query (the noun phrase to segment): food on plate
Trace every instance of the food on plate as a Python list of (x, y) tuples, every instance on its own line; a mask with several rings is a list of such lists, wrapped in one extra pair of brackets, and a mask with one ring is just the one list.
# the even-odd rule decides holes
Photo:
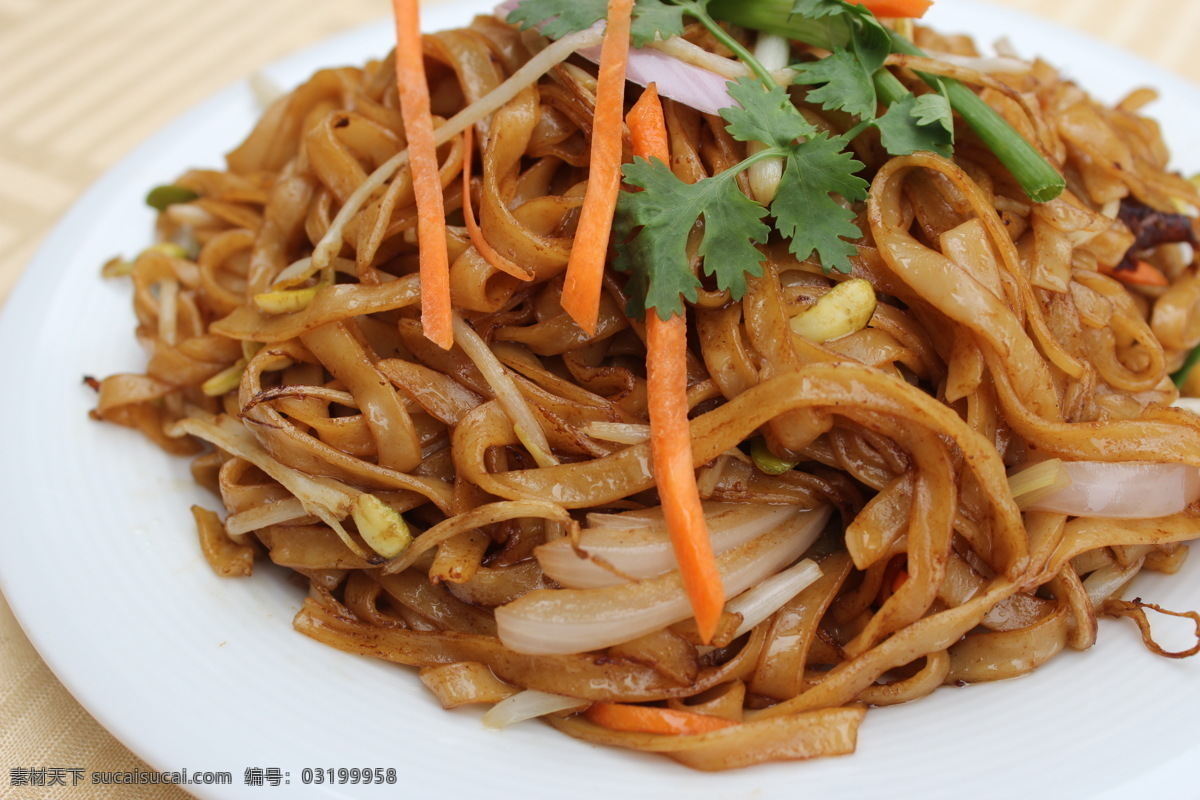
[(147, 370), (101, 380), (95, 417), (138, 429), (169, 452), (192, 456), (193, 473), (223, 508), (193, 508), (200, 546), (217, 574), (246, 577), (263, 558), (295, 572), (310, 588), (294, 627), (331, 646), (412, 666), (443, 705), (491, 704), (484, 721), (497, 727), (536, 717), (578, 738), (659, 753), (706, 771), (852, 752), (865, 708), (914, 701), (944, 686), (1023, 675), (1067, 648), (1088, 649), (1101, 616), (1133, 617), (1153, 650), (1165, 653), (1149, 633), (1144, 602), (1121, 597), (1139, 571), (1176, 572), (1200, 529), (1200, 417), (1171, 405), (1190, 388), (1200, 332), (1200, 273), (1194, 253), (1197, 186), (1172, 170), (1156, 123), (1140, 115), (1148, 89), (1107, 108), (1044, 62), (980, 54), (968, 39), (914, 25), (929, 2), (812, 0), (519, 0), (458, 30), (419, 35), (415, 1), (396, 0), (397, 54), (359, 67), (327, 68), (273, 103), (221, 171), (194, 169), (151, 192), (160, 242), (104, 272), (130, 275)]

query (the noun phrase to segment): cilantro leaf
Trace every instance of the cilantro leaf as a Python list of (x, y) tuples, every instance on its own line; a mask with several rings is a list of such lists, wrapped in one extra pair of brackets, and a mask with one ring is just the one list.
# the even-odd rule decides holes
[[(687, 250), (688, 238), (698, 218), (706, 224), (698, 253), (704, 258), (704, 273), (715, 276), (718, 287), (730, 290), (737, 299), (745, 293), (745, 273), (760, 274), (763, 257), (754, 244), (765, 242), (771, 230), (762, 220), (767, 210), (740, 192), (735, 179), (738, 170), (729, 170), (691, 184), (681, 182), (662, 161), (638, 158), (623, 168), (625, 182), (644, 189), (640, 192), (622, 192), (619, 198), (616, 228), (619, 236), (617, 268), (632, 274), (630, 290), (632, 314), (654, 308), (664, 320), (683, 312), (683, 299), (695, 302), (700, 282), (692, 272)], [(635, 300), (645, 298), (639, 309)]]
[(795, 0), (792, 11), (793, 15), (799, 15), (813, 20), (855, 12), (854, 8), (841, 0)]
[(845, 150), (846, 142), (840, 138), (830, 139), (826, 133), (821, 134), (794, 147), (785, 165), (784, 176), (771, 207), (779, 232), (790, 241), (789, 248), (800, 259), (808, 258), (815, 250), (825, 268), (850, 272), (849, 257), (857, 253), (857, 248), (849, 239), (859, 239), (863, 235), (854, 222), (855, 213), (839, 204), (830, 194), (836, 193), (851, 202), (866, 199), (868, 183), (855, 174), (864, 166)]
[(834, 46), (832, 55), (815, 62), (797, 66), (796, 83), (822, 86), (809, 94), (809, 99), (828, 111), (842, 110), (868, 121), (874, 119), (878, 101), (875, 89), (875, 73), (881, 69), (892, 49), (891, 37), (875, 17), (862, 6), (851, 6), (839, 0), (798, 0), (796, 7), (797, 14), (803, 4), (812, 13), (825, 17), (847, 15), (850, 41), (846, 47)]
[(806, 138), (815, 133), (816, 128), (802, 116), (783, 87), (775, 86), (768, 89), (756, 78), (744, 77), (726, 84), (729, 95), (740, 104), (740, 108), (735, 106), (721, 109), (719, 113), (726, 120), (728, 133), (739, 141), (757, 141), (778, 147), (785, 147), (798, 138)]
[(767, 213), (765, 208), (741, 192), (732, 176), (716, 188), (704, 210), (705, 232), (699, 248), (704, 273), (715, 278), (719, 289), (728, 290), (734, 299), (741, 299), (747, 291), (746, 274), (761, 276), (764, 257), (754, 244), (766, 242), (771, 229), (761, 220)]
[(873, 79), (873, 71), (868, 71), (856, 55), (846, 48), (836, 48), (831, 55), (816, 61), (796, 66), (795, 82), (804, 85), (822, 85), (808, 93), (808, 98), (811, 102), (818, 103), (826, 110), (843, 110), (860, 118), (873, 119), (876, 112), (877, 102)]
[[(934, 109), (938, 99), (944, 101), (940, 94), (928, 94), (919, 98), (910, 94), (891, 105), (885, 114), (875, 121), (875, 127), (880, 131), (882, 145), (890, 155), (907, 155), (920, 150), (927, 150), (948, 157), (953, 153), (953, 122), (948, 113), (942, 118), (940, 109)], [(922, 104), (926, 98), (934, 98)], [(947, 102), (945, 112), (950, 111)]]
[(553, 39), (558, 39), (570, 34), (587, 28), (606, 17), (607, 7), (607, 0), (571, 0), (567, 2), (560, 0), (524, 0), (506, 16), (506, 21), (526, 29), (541, 25), (541, 33)]
[(664, 40), (674, 36), (682, 36), (684, 29), (683, 17), (688, 11), (682, 6), (665, 3), (660, 0), (637, 0), (635, 6), (631, 34), (633, 45), (640, 48), (654, 40), (656, 33)]
[(851, 28), (851, 45), (860, 62), (869, 73), (873, 73), (883, 67), (887, 57), (892, 51), (891, 38), (886, 29), (874, 17), (866, 17), (861, 20), (861, 24)]
[[(607, 17), (607, 0), (522, 0), (518, 6), (507, 15), (506, 21), (526, 29), (540, 26), (540, 32), (554, 40), (586, 28)], [(659, 35), (664, 39), (684, 33), (683, 17), (692, 12), (687, 4), (678, 5), (660, 0), (635, 0), (631, 30), (631, 37), (634, 47), (643, 47)]]
[(917, 120), (918, 125), (925, 126), (939, 125), (948, 134), (953, 135), (954, 127), (951, 106), (949, 100), (942, 92), (925, 94), (917, 97), (913, 107), (912, 114)]

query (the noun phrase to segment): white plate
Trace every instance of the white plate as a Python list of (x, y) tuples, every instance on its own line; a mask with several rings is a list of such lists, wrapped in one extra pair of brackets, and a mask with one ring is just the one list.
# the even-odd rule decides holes
[[(233, 786), (187, 788), (199, 797), (498, 796), (560, 797), (587, 794), (634, 798), (910, 797), (938, 798), (1005, 797), (1039, 798), (1177, 796), (1194, 791), (1194, 769), (1200, 762), (1200, 661), (1168, 661), (1146, 653), (1130, 623), (1103, 622), (1098, 646), (1086, 653), (1067, 653), (1022, 680), (944, 690), (910, 706), (870, 711), (861, 730), (859, 752), (847, 758), (763, 766), (730, 774), (698, 774), (660, 758), (586, 745), (532, 722), (498, 733), (481, 728), (476, 711), (442, 712), (411, 670), (335, 651), (293, 632), (289, 624), (302, 593), (267, 566), (249, 580), (218, 580), (197, 551), (188, 506), (215, 501), (192, 486), (185, 462), (164, 455), (130, 431), (93, 422), (86, 415), (95, 397), (80, 377), (141, 369), (127, 283), (99, 279), (98, 266), (112, 254), (136, 252), (151, 236), (152, 213), (141, 204), (145, 190), (195, 165), (220, 166), (220, 155), (240, 140), (256, 117), (250, 90), (241, 84), (215, 97), (157, 135), (103, 178), (70, 212), (29, 267), (0, 320), (0, 416), (5, 422), (0, 491), (7, 517), (0, 531), (0, 576), (5, 594), (40, 653), (75, 696), (111, 731), (157, 769), (231, 771)], [(1200, 93), (1193, 86), (1092, 40), (1012, 12), (961, 0), (941, 0), (931, 21), (942, 29), (969, 31), (985, 41), (1006, 33), (1023, 53), (1043, 53), (1109, 101), (1141, 83), (1159, 86), (1166, 98), (1152, 110), (1164, 119), (1181, 168), (1200, 169)], [(382, 23), (326, 42), (266, 70), (281, 85), (294, 85), (320, 66), (361, 62), (388, 52), (389, 25)], [(1194, 559), (1176, 579), (1139, 578), (1133, 590), (1172, 609), (1200, 608), (1200, 564)], [(397, 787), (301, 785), (303, 768), (395, 767), (401, 776)], [(281, 768), (291, 779), (287, 789), (243, 786), (246, 767)], [(478, 4), (435, 7), (426, 12), (430, 29), (460, 25)]]

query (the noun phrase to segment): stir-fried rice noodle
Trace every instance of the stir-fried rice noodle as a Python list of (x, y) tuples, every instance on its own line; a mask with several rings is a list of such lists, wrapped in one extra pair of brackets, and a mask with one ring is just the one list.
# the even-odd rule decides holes
[[(572, 52), (600, 41), (593, 29), (551, 52), (542, 38), (486, 16), (423, 40), (445, 204), (456, 346), (444, 351), (421, 335), (415, 203), (392, 59), (323, 71), (274, 102), (223, 170), (192, 170), (175, 181), (199, 195), (160, 214), (158, 234), (196, 252), (148, 249), (132, 265), (137, 334), (150, 354), (144, 375), (114, 375), (102, 381), (95, 417), (138, 429), (172, 453), (192, 455), (195, 479), (218, 495), (224, 513), (195, 512), (205, 553), (220, 574), (243, 575), (265, 557), (310, 581), (296, 629), (332, 646), (418, 668), (444, 705), (499, 702), (493, 725), (539, 716), (573, 737), (660, 753), (703, 770), (852, 752), (865, 707), (915, 701), (942, 686), (1011, 677), (1096, 640), (1098, 616), (1145, 616), (1142, 603), (1119, 600), (1138, 571), (1175, 572), (1200, 528), (1200, 417), (1169, 406), (1179, 395), (1169, 376), (1200, 341), (1200, 273), (1188, 244), (1154, 244), (1135, 253), (1169, 279), (1166, 288), (1126, 284), (1111, 270), (1136, 243), (1128, 209), (1191, 214), (1200, 204), (1194, 185), (1171, 171), (1156, 124), (1138, 115), (1142, 92), (1109, 109), (1044, 63), (981, 58), (968, 41), (918, 29), (917, 42), (946, 60), (892, 56), (898, 75), (913, 83), (910, 67), (969, 84), (1067, 177), (1067, 192), (1049, 203), (1030, 202), (996, 158), (961, 124), (953, 160), (926, 152), (889, 158), (869, 131), (854, 143), (871, 191), (855, 208), (862, 233), (849, 276), (794, 257), (783, 241), (763, 246), (763, 271), (739, 301), (707, 284), (689, 309), (688, 366), (693, 460), (729, 602), (712, 643), (700, 642), (660, 510), (651, 467), (643, 323), (626, 315), (625, 276), (607, 272), (595, 335), (587, 336), (560, 308), (560, 293), (587, 184), (596, 66)], [(664, 109), (675, 173), (688, 181), (723, 171), (746, 156), (720, 119), (667, 99)], [(793, 334), (789, 322), (849, 277), (868, 280), (880, 301), (866, 326), (824, 343)], [(685, 735), (614, 730), (582, 713), (593, 703), (641, 704), (720, 717), (736, 725)], [(732, 63), (697, 25), (666, 51)], [(807, 119), (840, 133), (840, 118), (802, 104)], [(764, 470), (750, 454), (765, 449), (784, 468)], [(1053, 478), (1027, 487), (1035, 464)]]

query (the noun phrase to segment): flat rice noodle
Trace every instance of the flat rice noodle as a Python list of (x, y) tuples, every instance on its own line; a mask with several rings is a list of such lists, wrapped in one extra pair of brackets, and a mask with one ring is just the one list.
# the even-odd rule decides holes
[(870, 648), (887, 635), (921, 618), (937, 598), (938, 590), (944, 579), (953, 536), (953, 524), (958, 492), (955, 482), (955, 472), (949, 456), (936, 436), (914, 427), (907, 438), (917, 467), (907, 532), (907, 579), (891, 594), (858, 635), (843, 646), (847, 656), (852, 658)]
[[(950, 409), (911, 385), (861, 366), (846, 364), (809, 366), (768, 380), (729, 402), (692, 420), (693, 462), (697, 468), (739, 444), (768, 421), (795, 408), (833, 409), (844, 415), (857, 410), (896, 420), (896, 425), (919, 426), (954, 440), (961, 449), (965, 471), (975, 476), (994, 513), (995, 557), (1014, 574), (1022, 568), (1027, 555), (1025, 531), (1010, 493), (1004, 467), (993, 445), (974, 432)], [(494, 404), (484, 404), (467, 416), (454, 432), (451, 446), (461, 475), (490, 493), (507, 498), (547, 498), (568, 508), (583, 508), (611, 503), (653, 487), (648, 444), (632, 445), (609, 456), (584, 463), (492, 474), (487, 468), (485, 454), (490, 447), (517, 443), (510, 424)]]
[(354, 397), (375, 444), (376, 464), (401, 472), (413, 471), (422, 461), (421, 443), (412, 419), (395, 390), (376, 367), (372, 357), (353, 334), (350, 322), (337, 322), (315, 328), (300, 337), (303, 344)]
[(912, 701), (928, 695), (946, 682), (951, 669), (951, 657), (945, 652), (935, 652), (927, 655), (925, 664), (917, 673), (906, 679), (873, 685), (866, 688), (859, 695), (861, 700), (873, 706), (882, 706), (895, 705)]
[(913, 481), (911, 473), (907, 472), (895, 479), (875, 495), (851, 521), (845, 531), (846, 547), (857, 569), (865, 570), (887, 555), (906, 529), (911, 516)]
[(410, 397), (430, 415), (446, 425), (457, 425), (467, 413), (482, 403), (482, 397), (446, 375), (420, 364), (395, 358), (381, 360), (374, 366), (401, 391)]
[(439, 701), (445, 710), (471, 704), (495, 704), (521, 690), (497, 679), (486, 665), (476, 662), (459, 662), (420, 669), (420, 679)]
[(857, 730), (866, 712), (865, 707), (830, 709), (757, 720), (698, 735), (671, 735), (613, 731), (594, 724), (579, 716), (563, 719), (547, 718), (547, 722), (564, 733), (593, 743), (619, 746), (649, 752), (662, 753), (691, 768), (703, 771), (716, 771), (740, 768), (771, 761), (800, 760), (853, 753), (857, 742)]
[(630, 662), (615, 662), (590, 655), (534, 656), (518, 654), (508, 650), (494, 637), (463, 633), (415, 631), (396, 628), (379, 628), (332, 611), (310, 598), (306, 600), (293, 623), (298, 631), (326, 644), (348, 652), (371, 656), (411, 666), (426, 667), (463, 661), (476, 661), (487, 664), (495, 675), (506, 682), (532, 689), (592, 701), (619, 702), (651, 702), (676, 697), (688, 697), (733, 679), (744, 678), (753, 667), (762, 645), (763, 634), (755, 632), (737, 654), (720, 666), (703, 668), (693, 685), (682, 687), (652, 668)]
[(392, 575), (375, 574), (375, 578), (383, 588), (396, 602), (421, 616), (443, 631), (494, 636), (496, 627), (493, 617), (487, 612), (465, 603), (452, 596), (442, 585), (432, 582), (419, 570), (414, 569), (403, 573)]
[(1058, 654), (1066, 644), (1071, 617), (1065, 605), (1031, 626), (1011, 631), (972, 633), (949, 649), (951, 664), (946, 681), (978, 682), (1004, 679), (1026, 674)]
[(101, 381), (98, 399), (94, 415), (102, 419), (108, 419), (115, 409), (137, 404), (146, 403), (161, 399), (176, 389), (175, 385), (144, 375), (123, 373), (106, 377)]
[(302, 432), (285, 417), (266, 403), (250, 404), (262, 390), (261, 376), (263, 372), (283, 364), (304, 359), (305, 355), (298, 345), (265, 348), (249, 362), (243, 377), (238, 400), (242, 408), (250, 407), (244, 417), (253, 423), (245, 427), (265, 450), (277, 461), (309, 475), (331, 477), (348, 482), (376, 488), (409, 490), (423, 495), (445, 512), (449, 513), (453, 497), (452, 486), (439, 478), (412, 475), (368, 462), (341, 452)]
[(841, 706), (854, 701), (863, 690), (874, 684), (888, 671), (911, 663), (928, 654), (948, 649), (979, 624), (991, 607), (1017, 591), (1018, 584), (1005, 580), (998, 580), (991, 585), (985, 593), (957, 607), (931, 614), (906, 627), (858, 657), (839, 663), (830, 670), (813, 686), (798, 696), (774, 706), (746, 714), (751, 719), (780, 716), (804, 711)]
[(1066, 523), (1060, 542), (1042, 572), (1042, 577), (1056, 574), (1070, 561), (1083, 553), (1101, 548), (1123, 545), (1161, 545), (1188, 541), (1196, 538), (1196, 533), (1200, 525), (1200, 518), (1196, 514), (1185, 511), (1178, 514), (1158, 518), (1134, 520), (1117, 520), (1094, 518), (1076, 518)]
[(804, 678), (805, 668), (809, 661), (809, 652), (821, 621), (840, 591), (850, 573), (852, 565), (846, 553), (838, 553), (819, 560), (821, 576), (784, 605), (772, 618), (764, 647), (749, 687), (753, 693), (781, 700), (787, 700), (801, 693), (808, 686)]
[(301, 570), (338, 569), (367, 569), (372, 566), (368, 561), (352, 551), (343, 543), (335, 532), (324, 526), (312, 525), (273, 525), (256, 532), (267, 548), (271, 560), (281, 566)]
[(323, 325), (364, 315), (416, 305), (420, 298), (419, 276), (412, 274), (376, 285), (356, 284), (340, 284), (326, 287), (318, 291), (310, 304), (303, 310), (285, 314), (273, 315), (263, 312), (253, 305), (241, 306), (226, 317), (212, 323), (210, 330), (214, 333), (237, 340), (262, 342), (268, 344), (286, 342)]
[(252, 575), (256, 547), (236, 542), (229, 537), (219, 517), (216, 513), (194, 504), (191, 509), (197, 530), (202, 552), (214, 573), (223, 577), (240, 577)]

